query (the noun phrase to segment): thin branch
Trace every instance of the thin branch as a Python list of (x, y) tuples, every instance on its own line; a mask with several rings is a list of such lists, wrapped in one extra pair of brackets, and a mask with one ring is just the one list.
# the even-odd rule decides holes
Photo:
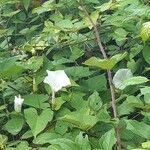
[[(107, 55), (104, 48), (103, 47), (100, 36), (99, 32), (96, 25), (93, 21), (83, 4), (82, 0), (80, 0), (80, 4), (82, 9), (85, 13), (92, 25), (94, 30), (97, 43), (102, 54), (104, 59), (107, 59)], [(118, 119), (117, 114), (116, 105), (115, 94), (112, 81), (112, 75), (110, 70), (107, 70), (108, 79), (111, 92), (112, 105), (113, 111), (114, 119)], [(117, 150), (121, 150), (121, 142), (120, 133), (120, 129), (118, 125), (117, 125), (115, 129), (116, 133), (117, 143)]]

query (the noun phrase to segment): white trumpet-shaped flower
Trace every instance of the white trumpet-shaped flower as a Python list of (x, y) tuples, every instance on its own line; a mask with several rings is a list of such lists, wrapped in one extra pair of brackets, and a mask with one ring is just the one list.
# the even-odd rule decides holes
[(64, 71), (64, 70), (51, 71), (47, 70), (46, 70), (48, 75), (45, 77), (44, 82), (45, 83), (46, 83), (51, 86), (52, 91), (56, 92), (60, 90), (64, 87), (69, 86), (67, 85), (71, 85), (70, 79), (68, 77)]
[(17, 112), (21, 112), (21, 110), (24, 99), (23, 100), (19, 94), (18, 98), (17, 96), (15, 96), (14, 105), (14, 110)]

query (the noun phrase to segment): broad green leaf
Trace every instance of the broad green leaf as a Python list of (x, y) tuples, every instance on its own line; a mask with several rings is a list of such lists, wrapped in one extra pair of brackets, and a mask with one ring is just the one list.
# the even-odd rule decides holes
[(55, 150), (78, 150), (77, 145), (74, 143), (76, 142), (74, 142), (69, 139), (62, 138), (59, 138), (55, 139), (50, 141), (52, 142), (49, 142), (53, 145), (52, 146), (54, 145), (57, 149)]
[(116, 88), (119, 89), (123, 90), (124, 89), (128, 86), (131, 85), (136, 85), (145, 83), (149, 81), (146, 77), (142, 77), (140, 76), (133, 77), (133, 75), (130, 69), (119, 69), (116, 73), (113, 78), (113, 83)]
[(54, 0), (50, 0), (46, 2), (41, 6), (34, 8), (32, 11), (33, 14), (36, 13), (39, 15), (45, 12), (46, 12), (50, 11), (54, 9), (54, 7), (52, 3)]
[(102, 101), (100, 97), (98, 92), (96, 91), (91, 95), (90, 95), (89, 99), (88, 97), (89, 106), (92, 110), (97, 111), (102, 107)]
[(150, 65), (150, 46), (146, 46), (144, 47), (142, 53), (143, 51), (143, 56), (146, 62)]
[(141, 31), (140, 35), (142, 39), (144, 42), (148, 40), (150, 36), (150, 20), (149, 22), (143, 23), (141, 30)]
[(41, 134), (36, 137), (33, 141), (34, 144), (42, 144), (40, 145), (44, 144), (52, 142), (51, 141), (51, 140), (63, 137), (59, 134), (54, 132), (45, 132)]
[(139, 44), (135, 44), (130, 50), (129, 56), (131, 60), (132, 59), (136, 56), (142, 51), (143, 47), (143, 46)]
[(69, 29), (73, 28), (73, 24), (71, 20), (67, 19), (63, 20), (60, 20), (58, 23), (57, 21), (55, 25), (63, 30), (68, 29)]
[(144, 95), (144, 100), (146, 104), (149, 104), (145, 106), (145, 108), (149, 108), (150, 104), (149, 106), (150, 102), (150, 93), (148, 93)]
[(11, 17), (15, 15), (21, 11), (19, 10), (15, 10), (17, 11), (10, 11), (12, 12), (8, 11), (7, 11), (3, 14), (2, 15), (2, 16), (7, 17)]
[(105, 75), (106, 74), (102, 74), (102, 75), (95, 76), (90, 78), (86, 80), (83, 80), (81, 83), (82, 86), (84, 90), (89, 91), (89, 90), (94, 92), (95, 91), (103, 91), (107, 90), (107, 81)]
[(150, 132), (147, 131), (150, 131), (150, 126), (147, 124), (143, 122), (139, 122), (134, 120), (125, 120), (127, 126), (126, 129), (132, 131), (133, 133), (138, 135), (144, 138), (149, 139), (150, 139)]
[(126, 40), (126, 37), (128, 33), (122, 28), (119, 28), (115, 30), (113, 38), (114, 36), (115, 40), (120, 41)]
[(96, 7), (96, 9), (101, 10), (99, 11), (103, 12), (107, 10), (110, 9), (110, 8), (112, 4), (112, 0), (111, 0), (107, 3), (105, 3), (100, 6)]
[(24, 133), (21, 137), (21, 139), (27, 139), (33, 137), (32, 131), (30, 130), (28, 130), (28, 131)]
[(34, 71), (32, 72), (36, 72), (39, 68), (40, 70), (40, 68), (43, 64), (43, 57), (42, 56), (36, 57), (38, 56), (34, 56), (32, 57), (25, 62), (21, 62), (17, 64), (25, 69), (28, 69)]
[(150, 141), (149, 141), (142, 143), (142, 147), (145, 148), (150, 148)]
[(88, 106), (88, 102), (83, 99), (83, 96), (85, 96), (85, 93), (79, 92), (72, 92), (69, 96), (70, 99), (69, 102), (70, 105), (77, 110), (84, 109), (82, 108), (87, 108)]
[(10, 133), (14, 135), (17, 135), (21, 130), (23, 126), (24, 122), (24, 120), (22, 116), (16, 116), (11, 119), (9, 120), (8, 121), (5, 126), (6, 130)]
[(20, 0), (24, 7), (27, 12), (29, 7), (30, 6), (31, 0)]
[(96, 116), (98, 120), (98, 121), (105, 122), (107, 123), (111, 121), (111, 117), (108, 111), (107, 112), (107, 107), (105, 107), (101, 109), (97, 112)]
[(22, 73), (23, 69), (24, 71), (23, 67), (17, 65), (17, 60), (19, 60), (19, 58), (17, 57), (8, 57), (10, 58), (3, 59), (1, 60), (0, 58), (0, 76), (3, 77), (7, 78), (8, 76), (8, 78), (13, 77), (21, 73)]
[(128, 96), (124, 102), (120, 105), (119, 105), (117, 109), (119, 114), (120, 115), (124, 115), (129, 114), (134, 111), (135, 108), (143, 108), (144, 106), (143, 102), (138, 98), (134, 96)]
[(59, 120), (62, 120), (68, 122), (72, 124), (78, 128), (84, 130), (88, 130), (94, 126), (97, 122), (97, 118), (94, 116), (89, 115), (87, 112), (83, 111), (74, 111), (76, 112), (72, 112), (68, 114), (67, 114), (64, 116), (59, 118)]
[(109, 59), (102, 59), (94, 57), (92, 57), (84, 62), (85, 65), (96, 67), (107, 70), (111, 70), (114, 66), (126, 56), (126, 53), (122, 54), (118, 54), (114, 56)]
[(131, 79), (129, 78), (133, 77), (133, 75), (130, 69), (119, 69), (116, 73), (113, 78), (113, 83), (115, 87), (115, 88), (123, 90), (126, 86), (124, 83), (124, 81), (127, 79)]
[(73, 46), (71, 48), (70, 46), (71, 52), (71, 54), (69, 59), (74, 61), (84, 55), (84, 50), (80, 49), (79, 47)]
[(26, 150), (30, 150), (32, 148), (30, 147), (29, 146), (29, 145), (27, 141), (21, 141), (17, 146), (15, 150), (22, 150), (20, 149), (24, 150), (22, 149)]
[(8, 139), (8, 137), (4, 135), (0, 134), (0, 148), (2, 149), (6, 146)]
[(150, 92), (150, 86), (146, 86), (140, 89), (142, 95), (149, 94)]
[(61, 134), (59, 135), (63, 135), (67, 132), (68, 128), (71, 128), (71, 126), (68, 122), (60, 121), (58, 120), (55, 125), (55, 132)]
[[(95, 25), (99, 16), (99, 10), (96, 10), (92, 12), (90, 16), (94, 23)], [(89, 27), (91, 30), (93, 26), (91, 22), (88, 17), (84, 17), (83, 19), (85, 23), (85, 25)]]
[(104, 150), (112, 150), (113, 147), (116, 142), (115, 131), (116, 130), (112, 129), (110, 130), (103, 135), (100, 139), (99, 142), (100, 148), (102, 148)]
[(75, 142), (78, 146), (78, 149), (81, 150), (91, 150), (91, 148), (89, 140), (87, 134), (84, 138), (83, 135), (80, 131), (80, 134), (76, 137)]
[(26, 121), (31, 129), (32, 132), (35, 138), (41, 131), (43, 131), (44, 130), (48, 123), (49, 122), (52, 120), (53, 116), (53, 112), (52, 110), (48, 108), (43, 110), (40, 115), (37, 114), (37, 110), (33, 108), (27, 108), (29, 109), (25, 109), (24, 112)]
[(31, 94), (23, 96), (24, 100), (24, 104), (35, 107), (36, 108), (45, 108), (45, 106), (44, 102), (48, 101), (46, 102), (48, 102), (49, 96), (48, 95), (40, 94)]
[(135, 76), (137, 77), (132, 77), (127, 79), (123, 82), (125, 86), (133, 85), (142, 84), (148, 82), (149, 80), (145, 77), (139, 76)]
[(65, 102), (61, 97), (57, 97), (56, 99), (55, 97), (55, 102), (53, 106), (54, 111), (55, 110), (59, 110), (61, 107)]
[(88, 67), (76, 66), (72, 67), (67, 67), (65, 70), (65, 72), (68, 73), (66, 74), (71, 76), (74, 77), (86, 77), (92, 74), (90, 73), (92, 72), (90, 72)]
[(115, 65), (116, 63), (116, 59), (100, 59), (95, 57), (91, 57), (91, 58), (85, 61), (84, 64), (89, 66), (98, 67), (104, 69), (108, 69), (108, 70), (112, 69)]

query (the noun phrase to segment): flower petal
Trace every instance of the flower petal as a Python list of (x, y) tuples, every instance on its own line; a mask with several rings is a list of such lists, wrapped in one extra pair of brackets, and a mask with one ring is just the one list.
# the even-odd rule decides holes
[(68, 77), (65, 73), (64, 70), (51, 71), (47, 70), (48, 76), (45, 77), (44, 82), (45, 83), (49, 84), (51, 87), (55, 92), (59, 91), (62, 87), (67, 87), (65, 86), (71, 85), (71, 83)]

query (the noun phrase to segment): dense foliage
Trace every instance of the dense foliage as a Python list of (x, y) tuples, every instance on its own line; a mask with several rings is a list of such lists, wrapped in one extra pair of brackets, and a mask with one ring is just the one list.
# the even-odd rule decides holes
[[(139, 150), (150, 149), (150, 81), (149, 83), (150, 72), (150, 4), (149, 0), (66, 0), (50, 0), (46, 1), (30, 0), (0, 0), (0, 127), (0, 149), (13, 150), (27, 150), (31, 149), (48, 150), (110, 150), (114, 149), (135, 150)], [(43, 82), (47, 74), (46, 70), (55, 71), (64, 70), (72, 85), (64, 86), (54, 93), (49, 85)], [(104, 49), (105, 55), (101, 54)], [(14, 103), (19, 105), (14, 107)], [(53, 104), (50, 99), (54, 100)], [(55, 82), (58, 78), (54, 78)], [(20, 103), (16, 102), (20, 99)]]

